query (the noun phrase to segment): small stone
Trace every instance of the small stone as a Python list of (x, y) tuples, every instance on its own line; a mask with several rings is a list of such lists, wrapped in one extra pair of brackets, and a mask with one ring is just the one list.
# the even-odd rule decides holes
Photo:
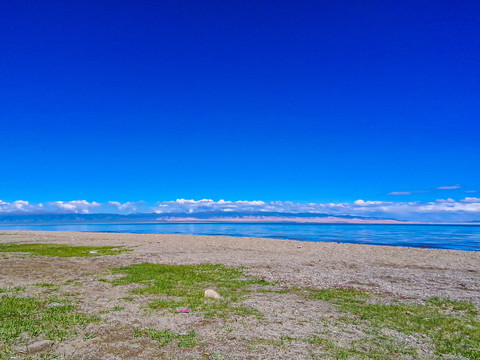
[(204, 294), (205, 297), (208, 297), (218, 299), (222, 299), (222, 296), (221, 296), (215, 291), (211, 289), (207, 289)]
[(42, 340), (33, 343), (29, 345), (28, 346), (27, 348), (28, 352), (37, 352), (45, 350), (53, 345), (54, 342), (50, 340)]
[(51, 303), (46, 306), (47, 308), (51, 308), (55, 307), (64, 306), (60, 303), (56, 302), (53, 302)]

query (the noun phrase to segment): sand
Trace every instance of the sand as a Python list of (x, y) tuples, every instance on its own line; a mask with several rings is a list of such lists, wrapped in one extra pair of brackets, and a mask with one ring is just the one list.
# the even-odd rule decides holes
[[(466, 300), (480, 306), (480, 252), (474, 252), (332, 243), (318, 243), (271, 239), (153, 234), (86, 233), (25, 231), (4, 232), (0, 232), (0, 242), (49, 243), (96, 246), (109, 245), (130, 247), (134, 251), (120, 255), (85, 258), (54, 258), (6, 254), (0, 260), (0, 287), (25, 286), (25, 295), (44, 296), (43, 288), (30, 286), (39, 282), (64, 283), (71, 279), (78, 284), (61, 286), (60, 292), (75, 292), (79, 311), (95, 314), (103, 313), (104, 322), (83, 329), (77, 338), (54, 344), (51, 351), (65, 358), (81, 359), (226, 358), (241, 359), (324, 358), (323, 350), (305, 341), (289, 341), (288, 346), (279, 346), (278, 339), (288, 337), (305, 339), (319, 333), (330, 333), (340, 343), (362, 338), (362, 329), (352, 325), (342, 325), (328, 320), (340, 318), (338, 310), (334, 305), (293, 294), (254, 293), (243, 301), (244, 305), (252, 306), (265, 315), (263, 319), (250, 318), (206, 319), (194, 313), (185, 314), (157, 313), (142, 308), (151, 298), (138, 295), (133, 303), (121, 299), (130, 295), (130, 286), (114, 286), (98, 279), (102, 278), (113, 279), (116, 275), (108, 275), (108, 269), (138, 263), (188, 264), (211, 263), (245, 268), (245, 274), (270, 281), (279, 282), (281, 288), (314, 288), (351, 287), (378, 292), (390, 298), (419, 302), (433, 296), (458, 300)], [(152, 339), (132, 337), (132, 328), (169, 329), (178, 333), (194, 330), (202, 340), (202, 345), (192, 349), (169, 346), (160, 349)], [(431, 353), (426, 347), (424, 358), (431, 358)], [(122, 311), (110, 311), (114, 306), (122, 306)]]

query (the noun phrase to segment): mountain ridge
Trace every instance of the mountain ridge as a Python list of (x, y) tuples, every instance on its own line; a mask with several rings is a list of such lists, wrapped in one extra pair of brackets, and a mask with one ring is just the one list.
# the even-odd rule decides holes
[(130, 214), (96, 213), (89, 214), (73, 213), (68, 213), (4, 214), (0, 214), (0, 225), (49, 225), (90, 224), (143, 224), (186, 223), (298, 223), (341, 223), (364, 224), (455, 224), (478, 225), (480, 221), (473, 221), (457, 223), (447, 222), (422, 222), (388, 218), (345, 215), (335, 215), (324, 213), (294, 213), (272, 212), (256, 212), (252, 211), (240, 212), (229, 212), (208, 211), (195, 213), (182, 212), (162, 213), (140, 213)]

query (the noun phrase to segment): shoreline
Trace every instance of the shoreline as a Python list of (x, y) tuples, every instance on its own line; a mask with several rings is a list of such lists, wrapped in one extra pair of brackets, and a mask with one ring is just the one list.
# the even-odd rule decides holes
[[(144, 224), (133, 223), (129, 224), (120, 224), (50, 224), (23, 226), (16, 225), (0, 227), (0, 232), (32, 232), (36, 231), (57, 232), (76, 232), (124, 234), (171, 235), (200, 236), (214, 236), (240, 238), (245, 237), (267, 239), (276, 239), (299, 242), (350, 244), (374, 246), (389, 246), (405, 248), (426, 249), (434, 249), (454, 251), (480, 252), (480, 233), (474, 232), (470, 234), (467, 230), (451, 230), (444, 234), (434, 234), (432, 238), (428, 237), (429, 230), (417, 232), (412, 230), (406, 231), (393, 231), (389, 234), (385, 234), (380, 231), (370, 229), (370, 233), (366, 236), (360, 231), (353, 230), (357, 226), (365, 225), (369, 226), (400, 225), (400, 224), (327, 224), (280, 223), (276, 224), (268, 223), (222, 223), (226, 225), (236, 226), (240, 225), (239, 229), (215, 229), (210, 227), (187, 231), (182, 228), (172, 232), (163, 231), (169, 226), (190, 225), (222, 225), (218, 223), (168, 223), (158, 224), (154, 223)], [(271, 228), (273, 229), (258, 232), (254, 228), (247, 228), (252, 225), (302, 226), (316, 225), (321, 226), (341, 226), (352, 227), (353, 232), (346, 231), (342, 234), (335, 232), (330, 235), (320, 231), (314, 233), (310, 232), (295, 231), (291, 232), (285, 229), (285, 236), (283, 229)], [(412, 226), (453, 226), (445, 224), (438, 225), (408, 224)], [(164, 229), (155, 231), (155, 225), (166, 225)], [(454, 225), (465, 228), (476, 227), (471, 225)], [(150, 230), (138, 227), (153, 226)], [(242, 230), (242, 226), (247, 226), (246, 230)], [(132, 227), (130, 230), (124, 227)]]
[[(289, 269), (293, 272), (286, 277), (295, 281), (297, 272), (301, 273), (302, 281), (312, 276), (317, 279), (313, 282), (319, 286), (330, 286), (335, 283), (342, 283), (342, 279), (362, 284), (362, 273), (368, 280), (380, 281), (374, 287), (387, 283), (382, 278), (387, 273), (394, 278), (401, 276), (402, 272), (414, 272), (418, 270), (421, 276), (429, 276), (438, 272), (438, 276), (448, 274), (448, 278), (444, 282), (434, 281), (436, 285), (432, 288), (444, 292), (442, 288), (450, 281), (459, 281), (461, 275), (475, 275), (478, 285), (474, 287), (480, 292), (480, 252), (473, 251), (348, 243), (330, 242), (318, 242), (283, 239), (198, 235), (162, 234), (146, 234), (99, 232), (27, 231), (0, 231), (0, 243), (10, 242), (7, 239), (22, 243), (46, 243), (91, 246), (132, 246), (134, 250), (131, 254), (121, 256), (130, 257), (138, 253), (147, 260), (154, 260), (157, 264), (161, 259), (171, 264), (174, 260), (180, 263), (219, 263), (229, 266), (246, 266), (253, 265), (259, 269), (268, 265), (278, 267), (276, 271), (285, 272)], [(412, 286), (399, 286), (400, 291), (423, 292), (426, 288), (411, 284)], [(335, 279), (341, 272), (348, 276)], [(318, 279), (319, 271), (326, 271)], [(459, 295), (452, 291), (445, 291), (454, 295)], [(394, 289), (397, 285), (389, 284)], [(336, 267), (340, 271), (332, 271)], [(312, 270), (312, 274), (308, 274), (308, 270)], [(479, 303), (480, 297), (476, 296)]]
[(259, 220), (221, 220), (199, 220), (189, 219), (187, 220), (170, 220), (150, 222), (76, 222), (54, 223), (1, 223), (0, 227), (5, 226), (45, 226), (98, 225), (155, 225), (178, 224), (242, 224), (251, 225), (258, 224), (299, 225), (385, 225), (400, 226), (404, 225), (419, 226), (480, 226), (480, 222), (427, 222), (405, 221), (396, 220), (386, 221), (374, 221), (370, 220), (360, 221), (304, 221), (295, 220), (293, 221), (285, 220), (274, 220), (270, 221), (265, 219)]

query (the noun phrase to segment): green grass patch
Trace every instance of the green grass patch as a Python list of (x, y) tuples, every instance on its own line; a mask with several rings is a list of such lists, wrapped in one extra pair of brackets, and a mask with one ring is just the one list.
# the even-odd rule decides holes
[[(226, 267), (222, 265), (203, 264), (199, 265), (171, 265), (147, 263), (143, 264), (136, 264), (126, 267), (113, 269), (113, 272), (127, 275), (113, 281), (114, 286), (135, 283), (141, 284), (144, 286), (131, 292), (138, 294), (159, 294), (163, 297), (149, 304), (152, 309), (169, 309), (174, 311), (183, 308), (202, 311), (206, 317), (225, 316), (229, 314), (246, 315), (261, 315), (252, 308), (237, 306), (233, 305), (249, 292), (248, 287), (252, 285), (268, 285), (266, 281), (246, 277), (240, 269)], [(212, 299), (204, 297), (204, 291), (209, 288), (214, 288), (224, 299)]]
[[(304, 340), (304, 341), (318, 347), (322, 350), (318, 358), (325, 359), (327, 355), (329, 359), (333, 358), (335, 359), (339, 359), (361, 358), (359, 359), (366, 358), (366, 354), (362, 354), (362, 353), (352, 348), (345, 348), (335, 345), (333, 341), (331, 340), (319, 337), (312, 337)], [(314, 353), (313, 356), (315, 359), (317, 354)], [(381, 359), (386, 359), (385, 357)]]
[(253, 350), (257, 349), (260, 346), (270, 346), (282, 348), (288, 347), (290, 342), (298, 339), (296, 339), (286, 336), (282, 336), (278, 339), (267, 339), (261, 338), (249, 339), (248, 342)]
[(32, 284), (32, 286), (37, 287), (44, 289), (47, 294), (51, 294), (51, 293), (59, 290), (60, 289), (60, 285), (51, 283), (44, 282), (42, 283)]
[(107, 255), (116, 255), (131, 250), (118, 247), (108, 246), (95, 247), (87, 246), (77, 246), (58, 244), (24, 244), (6, 243), (4, 244), (0, 244), (0, 252), (29, 253), (42, 256), (71, 257), (89, 257)]
[(3, 293), (16, 293), (21, 292), (25, 290), (25, 288), (20, 286), (16, 286), (12, 287), (0, 288), (0, 294)]
[(368, 292), (352, 288), (326, 288), (328, 289), (313, 290), (311, 293), (314, 297), (321, 300), (335, 303), (339, 304), (350, 303), (356, 304), (357, 303), (362, 303), (371, 296)]
[[(44, 354), (40, 355), (36, 355), (31, 357), (22, 357), (22, 360), (66, 360), (66, 359), (70, 360), (70, 358), (66, 358), (62, 355), (58, 354)], [(20, 358), (14, 357), (11, 359), (18, 359)]]
[[(429, 299), (423, 304), (402, 303), (398, 302), (390, 303), (376, 303), (372, 301), (366, 301), (374, 294), (354, 289), (333, 289), (311, 290), (311, 295), (315, 298), (336, 304), (342, 310), (354, 315), (375, 330), (386, 328), (418, 338), (425, 338), (434, 345), (436, 355), (461, 356), (470, 359), (480, 359), (480, 322), (478, 311), (473, 304), (461, 301), (455, 301), (436, 298)], [(410, 353), (407, 348), (385, 338), (376, 336), (368, 341), (363, 341), (363, 345), (373, 341), (378, 345), (368, 347), (381, 355), (382, 351), (388, 351), (388, 355)], [(365, 354), (367, 350), (369, 355), (376, 355), (358, 343), (356, 347), (351, 349)]]
[(381, 360), (386, 359), (405, 358), (405, 357), (414, 359), (418, 356), (416, 348), (400, 340), (385, 336), (377, 334), (358, 340), (351, 341), (348, 347), (341, 346), (334, 341), (320, 336), (316, 336), (303, 340), (306, 342), (314, 345), (322, 349), (321, 358), (325, 357), (339, 359), (376, 359)]
[(199, 341), (196, 337), (196, 333), (193, 331), (178, 334), (171, 331), (167, 329), (163, 330), (149, 329), (134, 329), (134, 337), (138, 338), (139, 337), (146, 336), (158, 342), (158, 347), (164, 347), (173, 342), (176, 342), (176, 345), (181, 348), (193, 348), (199, 345)]
[(65, 285), (80, 286), (84, 285), (80, 282), (75, 280), (68, 280), (63, 284)]
[[(3, 342), (4, 350), (0, 353), (0, 357), (3, 356), (13, 355), (11, 348), (18, 340), (19, 333), (28, 333), (31, 339), (41, 336), (54, 341), (60, 341), (75, 334), (78, 326), (82, 326), (92, 322), (98, 321), (99, 317), (84, 314), (76, 312), (73, 306), (64, 301), (57, 299), (45, 299), (41, 300), (33, 298), (20, 297), (7, 295), (0, 296), (0, 343)], [(52, 302), (58, 303), (57, 306), (48, 307)]]
[(57, 288), (60, 286), (56, 284), (43, 282), (44, 283), (40, 283), (34, 284), (32, 285), (36, 287), (47, 288)]

